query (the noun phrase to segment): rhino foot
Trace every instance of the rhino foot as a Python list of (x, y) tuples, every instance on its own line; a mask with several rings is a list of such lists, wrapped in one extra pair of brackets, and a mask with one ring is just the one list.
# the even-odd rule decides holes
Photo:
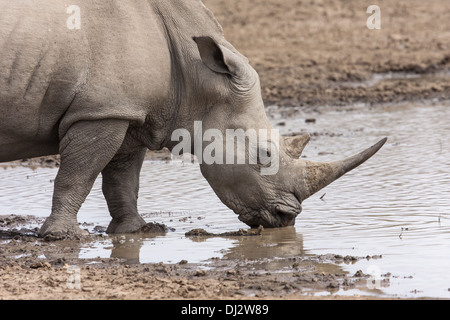
[(52, 220), (48, 218), (43, 225), (39, 231), (38, 235), (45, 240), (50, 241), (69, 239), (79, 239), (85, 236), (89, 235), (89, 232), (80, 228), (77, 223), (68, 223), (52, 221)]
[(113, 219), (110, 223), (106, 231), (106, 233), (111, 234), (121, 234), (134, 233), (144, 227), (146, 224), (145, 220), (140, 217), (141, 216), (136, 216), (136, 217), (125, 219), (127, 220), (117, 219)]

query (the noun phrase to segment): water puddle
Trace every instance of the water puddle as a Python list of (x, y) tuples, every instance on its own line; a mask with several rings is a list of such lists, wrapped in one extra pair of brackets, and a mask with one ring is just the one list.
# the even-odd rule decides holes
[[(375, 295), (409, 297), (435, 297), (450, 298), (450, 181), (450, 107), (435, 105), (399, 105), (391, 107), (378, 107), (371, 110), (354, 108), (350, 111), (323, 110), (319, 113), (305, 113), (300, 109), (268, 108), (272, 123), (281, 123), (277, 128), (283, 133), (305, 131), (312, 134), (312, 139), (304, 154), (306, 158), (321, 161), (333, 160), (354, 154), (387, 136), (390, 140), (375, 157), (304, 202), (303, 213), (299, 216), (295, 227), (283, 229), (265, 230), (261, 237), (222, 237), (198, 239), (185, 237), (185, 232), (199, 227), (216, 234), (246, 228), (234, 214), (220, 202), (201, 174), (197, 165), (146, 161), (143, 166), (139, 204), (140, 211), (146, 221), (163, 223), (177, 230), (166, 235), (146, 238), (129, 236), (109, 238), (81, 248), (78, 254), (80, 258), (124, 257), (130, 263), (146, 263), (155, 262), (176, 263), (182, 260), (207, 265), (212, 258), (261, 260), (261, 269), (282, 272), (285, 268), (279, 259), (331, 253), (340, 255), (365, 256), (383, 255), (381, 259), (361, 259), (356, 262), (332, 267), (352, 274), (359, 270), (377, 276), (389, 274), (389, 283), (368, 292)], [(34, 170), (18, 167), (11, 169), (0, 169), (1, 214), (31, 215), (46, 217), (49, 213), (56, 169), (40, 168)], [(92, 231), (95, 226), (107, 226), (110, 220), (99, 179), (79, 214), (78, 220)], [(314, 119), (306, 124), (305, 119)]]

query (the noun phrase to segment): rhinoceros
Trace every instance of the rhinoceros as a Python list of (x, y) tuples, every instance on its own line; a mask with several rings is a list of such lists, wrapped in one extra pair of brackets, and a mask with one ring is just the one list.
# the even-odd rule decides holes
[[(177, 143), (170, 138), (176, 129), (183, 128), (193, 134), (195, 121), (201, 121), (203, 132), (212, 128), (224, 132), (228, 129), (273, 129), (266, 115), (258, 75), (245, 56), (239, 53), (224, 37), (222, 28), (212, 14), (200, 0), (75, 0), (72, 6), (61, 0), (25, 1), (0, 0), (0, 162), (33, 157), (60, 154), (61, 161), (55, 181), (51, 213), (40, 229), (39, 235), (82, 235), (87, 232), (78, 226), (77, 213), (101, 172), (102, 188), (112, 219), (107, 229), (107, 233), (130, 233), (140, 229), (147, 222), (139, 215), (137, 205), (140, 172), (147, 150), (173, 149)], [(299, 136), (279, 139), (279, 170), (273, 175), (260, 175), (263, 163), (227, 164), (200, 164), (201, 172), (222, 202), (235, 212), (240, 220), (250, 226), (281, 227), (294, 225), (304, 200), (341, 176), (366, 161), (382, 147), (386, 138), (357, 155), (340, 161), (319, 163), (303, 160), (300, 156), (309, 136)]]

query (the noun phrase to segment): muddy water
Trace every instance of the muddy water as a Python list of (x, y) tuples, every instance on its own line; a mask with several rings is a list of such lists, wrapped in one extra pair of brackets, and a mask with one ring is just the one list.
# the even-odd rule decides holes
[[(356, 109), (346, 112), (329, 112), (318, 115), (315, 124), (307, 126), (308, 131), (319, 133), (318, 138), (311, 142), (306, 152), (308, 158), (323, 160), (335, 159), (342, 155), (349, 155), (384, 136), (389, 136), (389, 142), (374, 158), (305, 202), (303, 206), (304, 211), (296, 228), (297, 232), (303, 236), (305, 251), (319, 253), (328, 252), (359, 255), (382, 255), (382, 260), (359, 262), (354, 265), (348, 266), (348, 270), (360, 269), (374, 274), (391, 272), (390, 285), (382, 288), (382, 293), (412, 296), (429, 296), (450, 297), (450, 276), (448, 272), (450, 265), (450, 143), (450, 108), (443, 106), (410, 106), (381, 107), (367, 112)], [(286, 121), (285, 128), (304, 128), (301, 117), (293, 115), (295, 119)]]
[[(278, 258), (331, 253), (340, 255), (365, 256), (383, 255), (380, 259), (362, 259), (353, 264), (340, 264), (338, 268), (352, 274), (358, 270), (373, 275), (373, 280), (388, 279), (371, 289), (346, 293), (409, 297), (450, 297), (450, 151), (450, 107), (439, 105), (400, 105), (392, 107), (378, 107), (371, 110), (356, 107), (340, 112), (324, 109), (319, 112), (304, 113), (300, 110), (269, 107), (268, 111), (272, 121), (282, 133), (305, 131), (314, 135), (304, 154), (306, 158), (321, 161), (332, 160), (351, 155), (387, 136), (389, 140), (386, 146), (371, 160), (304, 202), (302, 211), (294, 228), (265, 230), (262, 236), (239, 238), (211, 238), (200, 240), (190, 240), (183, 233), (194, 228), (202, 228), (212, 232), (234, 231), (247, 226), (238, 221), (237, 217), (218, 200), (200, 173), (197, 165), (148, 161), (144, 165), (141, 177), (141, 195), (139, 201), (141, 213), (148, 222), (162, 222), (177, 230), (164, 236), (143, 238), (127, 237), (108, 238), (81, 250), (80, 258), (116, 256), (127, 259), (129, 263), (161, 262), (174, 263), (184, 260), (203, 263), (206, 269), (211, 258), (256, 260), (252, 268), (282, 273), (288, 266), (277, 264)], [(28, 214), (47, 217), (50, 207), (55, 169), (42, 169), (15, 168), (0, 171), (0, 214)], [(109, 217), (101, 191), (99, 180), (80, 212), (79, 221), (92, 231), (95, 225), (108, 226)], [(316, 119), (307, 123), (304, 119)]]

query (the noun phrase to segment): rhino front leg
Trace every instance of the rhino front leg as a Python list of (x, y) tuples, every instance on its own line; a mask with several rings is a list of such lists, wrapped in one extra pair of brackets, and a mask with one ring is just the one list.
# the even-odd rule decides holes
[(69, 235), (79, 236), (85, 234), (79, 227), (77, 221), (77, 213), (89, 193), (96, 178), (106, 165), (110, 162), (121, 146), (129, 125), (128, 121), (111, 119), (93, 121), (80, 121), (71, 126), (60, 142), (61, 164), (55, 182), (51, 214), (44, 223), (39, 232), (42, 237), (49, 235), (59, 237)]
[(138, 213), (137, 205), (139, 186), (139, 177), (142, 165), (146, 154), (147, 148), (138, 148), (131, 152), (125, 153), (119, 152), (105, 168), (102, 172), (103, 183), (102, 186), (103, 193), (107, 201), (112, 220), (107, 229), (106, 233), (132, 233), (136, 231), (146, 224), (144, 220)]

